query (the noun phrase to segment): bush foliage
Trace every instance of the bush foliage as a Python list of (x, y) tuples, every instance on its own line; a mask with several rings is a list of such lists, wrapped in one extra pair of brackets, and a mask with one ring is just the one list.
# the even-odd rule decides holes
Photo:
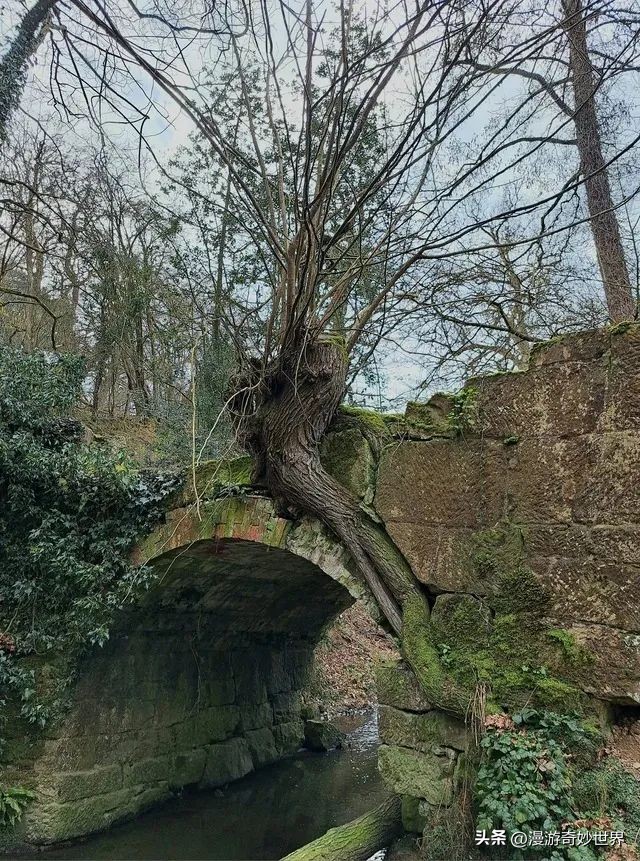
[(160, 516), (163, 500), (178, 483), (175, 477), (144, 474), (123, 454), (84, 441), (84, 427), (68, 414), (79, 396), (85, 375), (82, 360), (75, 356), (27, 354), (0, 345), (0, 689), (17, 710), (27, 721), (42, 727), (64, 704), (66, 692), (83, 649), (106, 641), (114, 614), (148, 587), (152, 575), (149, 569), (131, 567), (128, 554), (135, 538)]

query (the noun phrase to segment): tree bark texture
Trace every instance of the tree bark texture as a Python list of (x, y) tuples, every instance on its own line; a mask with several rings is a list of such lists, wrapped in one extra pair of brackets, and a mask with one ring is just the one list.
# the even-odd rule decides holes
[(57, 0), (38, 0), (35, 4), (24, 16), (18, 28), (16, 37), (0, 62), (0, 145), (4, 144), (11, 115), (18, 105), (25, 85), (29, 60), (37, 49), (43, 27), (51, 10)]
[(268, 370), (258, 368), (237, 378), (234, 385), (235, 395), (232, 410), (240, 441), (255, 459), (254, 482), (267, 488), (280, 506), (299, 510), (322, 521), (341, 540), (370, 589), (391, 629), (399, 635), (401, 628), (401, 607), (406, 597), (418, 589), (411, 570), (392, 543), (385, 540), (378, 527), (346, 489), (327, 473), (320, 462), (319, 444), (344, 395), (348, 361), (344, 346), (331, 338), (309, 336), (283, 348), (276, 365)]
[(399, 796), (392, 796), (373, 810), (346, 824), (329, 830), (321, 837), (286, 856), (282, 861), (364, 861), (377, 851), (388, 846), (402, 831)]
[(636, 309), (617, 216), (615, 211), (603, 149), (595, 102), (595, 76), (588, 49), (585, 14), (581, 0), (563, 0), (564, 26), (570, 48), (570, 68), (574, 99), (574, 124), (592, 231), (608, 309), (611, 320), (617, 322), (634, 318)]

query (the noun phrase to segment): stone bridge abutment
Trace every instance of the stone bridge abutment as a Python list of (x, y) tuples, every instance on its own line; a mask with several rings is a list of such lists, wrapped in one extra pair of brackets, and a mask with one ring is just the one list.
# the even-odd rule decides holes
[[(634, 324), (555, 340), (535, 348), (527, 371), (473, 379), (460, 393), (409, 406), (402, 417), (343, 408), (322, 446), (323, 462), (379, 524), (381, 541), (391, 541), (410, 566), (420, 587), (403, 606), (402, 660), (379, 668), (380, 770), (390, 789), (402, 795), (405, 828), (426, 833), (451, 816), (458, 789), (469, 776), (469, 719), (479, 701), (485, 713), (517, 712), (522, 706), (577, 716), (594, 739), (619, 709), (638, 715), (640, 699), (640, 325)], [(344, 551), (317, 522), (285, 520), (251, 488), (246, 458), (233, 463), (204, 465), (193, 491), (175, 502), (162, 525), (136, 548), (136, 561), (150, 563), (159, 576), (139, 604), (118, 619), (107, 645), (87, 656), (65, 720), (29, 741), (17, 735), (9, 746), (3, 781), (32, 787), (37, 795), (12, 838), (38, 844), (70, 838), (104, 827), (187, 786), (219, 786), (297, 748), (302, 738), (299, 695), (313, 647), (325, 624), (357, 597), (377, 613)]]
[(91, 650), (82, 663), (70, 710), (58, 725), (18, 753), (2, 779), (32, 786), (37, 795), (20, 824), (22, 842), (37, 844), (69, 840), (130, 817), (188, 787), (219, 787), (300, 748), (303, 738), (300, 697), (317, 639), (327, 624), (362, 592), (348, 568), (348, 557), (317, 523), (306, 521), (295, 523), (276, 516), (269, 498), (244, 495), (177, 507), (167, 512), (166, 521), (134, 549), (134, 560), (153, 568), (154, 584), (138, 605), (119, 616), (105, 646)]

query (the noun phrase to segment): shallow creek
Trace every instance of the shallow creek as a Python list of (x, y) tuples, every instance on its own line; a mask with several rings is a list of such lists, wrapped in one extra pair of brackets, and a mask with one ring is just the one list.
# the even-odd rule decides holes
[(186, 794), (121, 825), (77, 843), (40, 853), (38, 859), (108, 859), (115, 861), (146, 859), (166, 859), (224, 861), (258, 861), (276, 859), (319, 836), (330, 828), (355, 818), (378, 804), (387, 794), (377, 771), (377, 718), (374, 712), (339, 718), (335, 721), (346, 734), (347, 745), (344, 749), (323, 754), (303, 752), (254, 773), (220, 790)]

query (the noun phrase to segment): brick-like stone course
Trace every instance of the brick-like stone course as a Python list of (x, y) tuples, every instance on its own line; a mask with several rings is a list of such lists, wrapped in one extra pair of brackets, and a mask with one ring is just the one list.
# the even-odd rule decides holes
[[(314, 562), (268, 543), (251, 542), (242, 537), (235, 541), (197, 543), (159, 557), (162, 576), (139, 610), (123, 615), (105, 647), (93, 651), (82, 664), (71, 710), (30, 746), (17, 735), (4, 774), (37, 791), (17, 830), (2, 837), (5, 847), (63, 841), (98, 830), (136, 814), (187, 786), (219, 787), (300, 748), (304, 737), (300, 698), (316, 639), (329, 620), (354, 600), (343, 584), (350, 582), (350, 574), (340, 568), (340, 583), (323, 572)], [(243, 537), (249, 530), (284, 541), (290, 531), (273, 522), (272, 510), (261, 500), (244, 511), (233, 503), (234, 522)], [(337, 570), (340, 554), (327, 543), (331, 571)], [(255, 511), (270, 514), (260, 533)]]

